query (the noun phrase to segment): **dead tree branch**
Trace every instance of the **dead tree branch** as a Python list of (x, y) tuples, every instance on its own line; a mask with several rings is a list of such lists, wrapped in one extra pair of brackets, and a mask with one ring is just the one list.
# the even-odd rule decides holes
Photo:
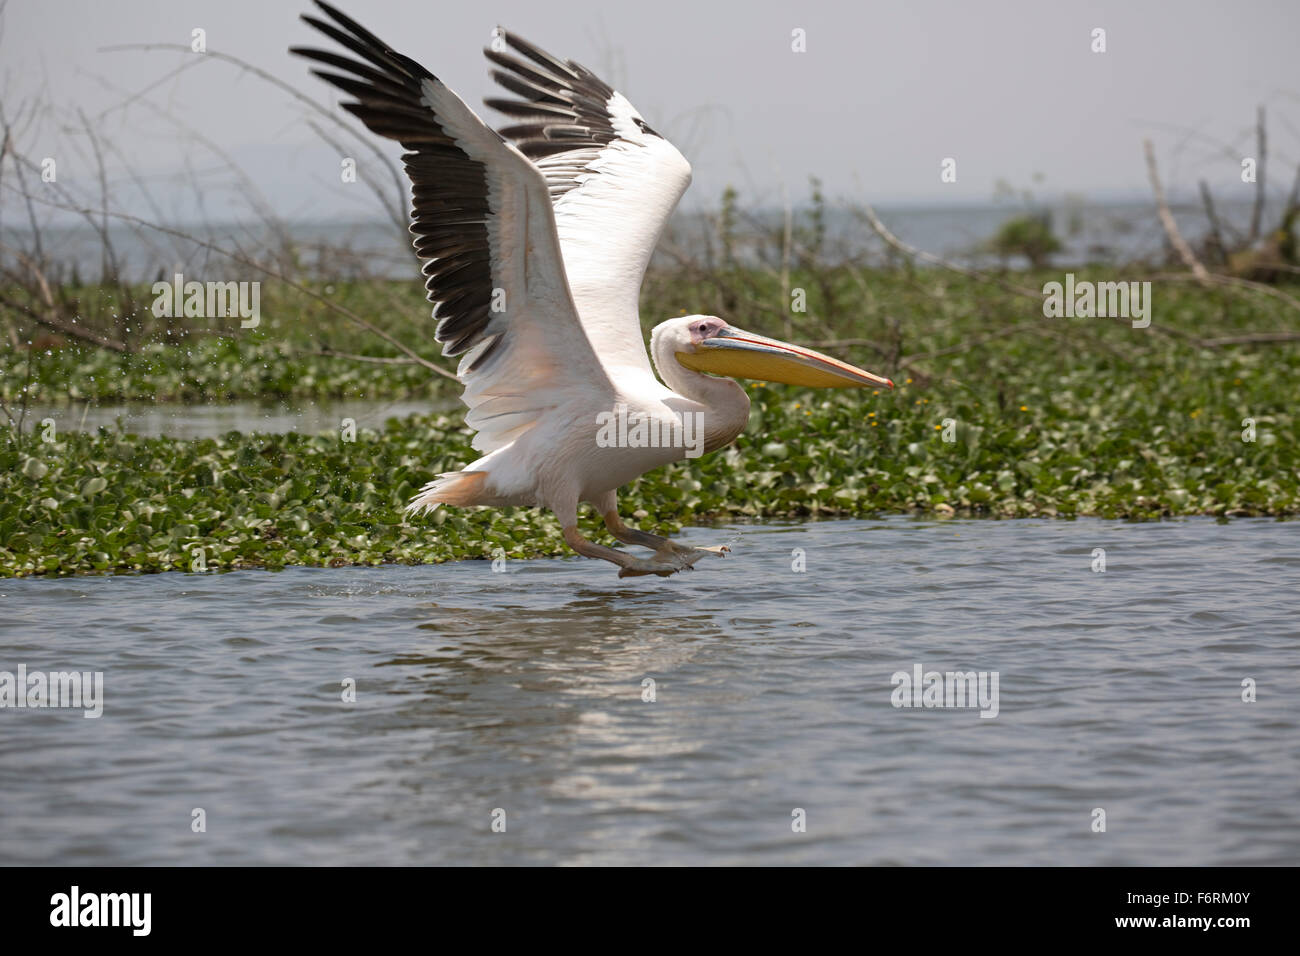
[(1150, 139), (1146, 139), (1143, 144), (1149, 176), (1156, 202), (1159, 219), (1169, 241), (1186, 266), (1190, 269), (1198, 281), (1209, 284), (1209, 273), (1196, 257), (1179, 231), (1167, 201), (1159, 175), (1152, 143)]

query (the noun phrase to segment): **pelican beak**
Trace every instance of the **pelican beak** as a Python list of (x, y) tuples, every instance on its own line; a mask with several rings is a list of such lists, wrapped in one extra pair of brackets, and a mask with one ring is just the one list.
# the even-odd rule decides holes
[(677, 352), (676, 357), (683, 366), (693, 370), (731, 377), (817, 388), (846, 388), (853, 387), (894, 388), (892, 381), (812, 350), (727, 326), (716, 334), (699, 342), (695, 352)]

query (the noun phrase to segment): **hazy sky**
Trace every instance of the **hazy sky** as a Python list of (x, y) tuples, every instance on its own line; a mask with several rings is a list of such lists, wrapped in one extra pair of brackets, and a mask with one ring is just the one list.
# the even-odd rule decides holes
[[(1147, 191), (1140, 140), (1155, 139), (1167, 181), (1186, 189), (1207, 177), (1225, 199), (1249, 194), (1240, 180), (1240, 156), (1253, 154), (1254, 109), (1269, 108), (1273, 184), (1285, 190), (1300, 159), (1300, 0), (1058, 2), (1013, 0), (896, 2), (609, 0), (475, 0), (340, 0), (340, 7), (445, 80), (493, 124), (501, 119), (480, 106), (492, 87), (481, 51), (498, 22), (558, 55), (579, 60), (622, 89), (653, 126), (675, 141), (695, 166), (695, 182), (686, 202), (712, 203), (728, 182), (759, 201), (778, 202), (782, 183), (801, 198), (810, 173), (821, 176), (831, 197), (852, 196), (880, 204), (987, 201), (999, 177), (1023, 188), (1041, 173), (1040, 193), (1080, 192), (1094, 198)], [(57, 157), (61, 183), (91, 177), (74, 118), (80, 108), (119, 151), (113, 182), (137, 175), (153, 184), (162, 206), (181, 209), (179, 173), (211, 185), (205, 201), (237, 216), (249, 190), (223, 190), (222, 162), (145, 104), (161, 106), (215, 142), (239, 162), (281, 215), (332, 216), (373, 211), (363, 188), (339, 185), (338, 154), (306, 126), (307, 110), (283, 92), (210, 56), (166, 51), (104, 52), (116, 43), (189, 43), (194, 27), (205, 29), (208, 49), (237, 55), (325, 103), (332, 95), (285, 48), (316, 39), (296, 17), (310, 5), (301, 0), (9, 0), (0, 23), (0, 98), (11, 119), (22, 103), (42, 97), (53, 106), (19, 141), (29, 155)], [(944, 157), (957, 159), (957, 182), (939, 181)], [(1106, 53), (1091, 52), (1092, 30), (1106, 29)], [(806, 53), (791, 52), (791, 33), (806, 30)]]

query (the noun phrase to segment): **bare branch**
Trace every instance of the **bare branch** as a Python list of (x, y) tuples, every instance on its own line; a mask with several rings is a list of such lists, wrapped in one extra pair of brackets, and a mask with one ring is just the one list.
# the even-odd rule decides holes
[(334, 357), (374, 364), (401, 365), (411, 365), (418, 364), (415, 359), (391, 357), (369, 356), (339, 351), (328, 347), (315, 350), (308, 350), (303, 353), (307, 354), (328, 357)]
[[(1241, 288), (1261, 293), (1277, 299), (1300, 311), (1300, 300), (1278, 289), (1263, 283), (1253, 281), (1238, 277), (1218, 274), (1208, 274), (1207, 279), (1209, 284)], [(1180, 273), (1150, 275), (1150, 280), (1185, 281), (1201, 281), (1195, 277)]]
[[(393, 182), (396, 198), (386, 204), (389, 214), (396, 221), (404, 221), (404, 202), (407, 192), (401, 173), (391, 159), (378, 145), (369, 138), (358, 136), (350, 124), (297, 89), (266, 71), (240, 58), (224, 52), (211, 50), (203, 56), (201, 63), (220, 60), (231, 64), (280, 89), (354, 136), (363, 148), (371, 152), (388, 171)], [(101, 52), (119, 52), (129, 50), (169, 50), (189, 54), (193, 53), (188, 46), (181, 44), (149, 43), (134, 43), (101, 48)]]
[(1196, 257), (1179, 231), (1168, 204), (1159, 176), (1153, 146), (1150, 139), (1145, 139), (1144, 146), (1147, 167), (1157, 206), (1158, 215), (1167, 237), (1178, 255), (1200, 282), (1209, 284), (1209, 273)]
[(1203, 179), (1198, 183), (1202, 200), (1210, 226), (1210, 236), (1211, 246), (1216, 256), (1221, 263), (1227, 263), (1227, 248), (1224, 242), (1221, 225), (1214, 206), (1212, 197), (1207, 182)]
[(853, 212), (861, 220), (865, 220), (876, 233), (887, 244), (911, 258), (918, 258), (957, 273), (980, 281), (993, 283), (1006, 290), (1022, 296), (1042, 300), (1042, 292), (1014, 285), (998, 277), (982, 271), (958, 265), (931, 253), (920, 250), (903, 242), (887, 229), (874, 210), (869, 204), (864, 204), (860, 207), (855, 207)]
[(1265, 197), (1266, 135), (1264, 106), (1260, 105), (1257, 111), (1256, 138), (1257, 144), (1255, 195), (1249, 235), (1249, 240), (1252, 244), (1258, 239), (1260, 234)]
[(1228, 345), (1277, 343), (1282, 342), (1300, 341), (1300, 332), (1263, 332), (1203, 340), (1199, 343), (1205, 347), (1218, 347)]
[[(323, 304), (327, 307), (378, 336), (401, 351), (422, 366), (451, 380), (459, 381), (455, 374), (424, 358), (386, 331), (356, 313), (308, 287), (291, 279), (275, 269), (257, 262), (240, 253), (233, 252), (214, 243), (175, 229), (120, 212), (109, 212), (111, 217), (134, 223), (173, 236), (177, 236), (280, 281), (289, 287)], [(57, 204), (50, 204), (63, 208)]]

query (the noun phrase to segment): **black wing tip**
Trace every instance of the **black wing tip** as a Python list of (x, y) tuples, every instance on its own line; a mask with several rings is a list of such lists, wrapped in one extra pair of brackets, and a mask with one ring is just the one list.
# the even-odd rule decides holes
[(537, 60), (551, 63), (571, 69), (571, 61), (565, 61), (551, 54), (519, 35), (508, 31), (503, 31), (503, 36), (509, 46), (521, 53)]
[[(325, 0), (313, 0), (317, 7), (338, 24), (361, 37), (374, 37), (363, 28), (355, 21)], [(310, 18), (307, 14), (302, 14), (303, 19), (311, 23), (314, 18)]]
[(317, 62), (327, 62), (331, 56), (338, 56), (332, 52), (320, 48), (307, 46), (295, 46), (288, 49), (289, 54), (305, 58)]
[(575, 61), (555, 56), (521, 36), (498, 26), (496, 36), (504, 40), (508, 47), (531, 62), (531, 66), (500, 51), (485, 46), (484, 51), (488, 58), (505, 66), (517, 64), (532, 70), (539, 67), (553, 73), (555, 78), (564, 82), (580, 81), (584, 79), (597, 79), (592, 72)]
[[(300, 17), (303, 21), (334, 41), (383, 70), (400, 74), (404, 72), (411, 78), (432, 80), (440, 82), (434, 74), (417, 61), (396, 51), (391, 46), (323, 0), (313, 1), (336, 22), (330, 23), (304, 12)], [(310, 47), (291, 47), (289, 52), (312, 59), (324, 61), (319, 54), (327, 52)]]
[(337, 29), (335, 24), (327, 22), (309, 13), (300, 14), (299, 19), (316, 29), (322, 32), (327, 32), (328, 29)]
[[(333, 23), (305, 13), (300, 19), (359, 59), (310, 46), (290, 46), (290, 53), (325, 66), (310, 70), (311, 74), (357, 99), (339, 101), (341, 109), (359, 118), (372, 132), (397, 141), (409, 150), (403, 156), (414, 199), (410, 228), (416, 255), (422, 259), (427, 297), (436, 304), (434, 315), (439, 318), (434, 339), (448, 344), (443, 354), (460, 354), (480, 343), (491, 317), (489, 307), (493, 283), (488, 223), (491, 216), (484, 165), (447, 137), (437, 114), (420, 99), (420, 81), (438, 79), (415, 60), (403, 55), (323, 0), (315, 0), (317, 6)], [(473, 363), (477, 370), (496, 351), (494, 342)]]

